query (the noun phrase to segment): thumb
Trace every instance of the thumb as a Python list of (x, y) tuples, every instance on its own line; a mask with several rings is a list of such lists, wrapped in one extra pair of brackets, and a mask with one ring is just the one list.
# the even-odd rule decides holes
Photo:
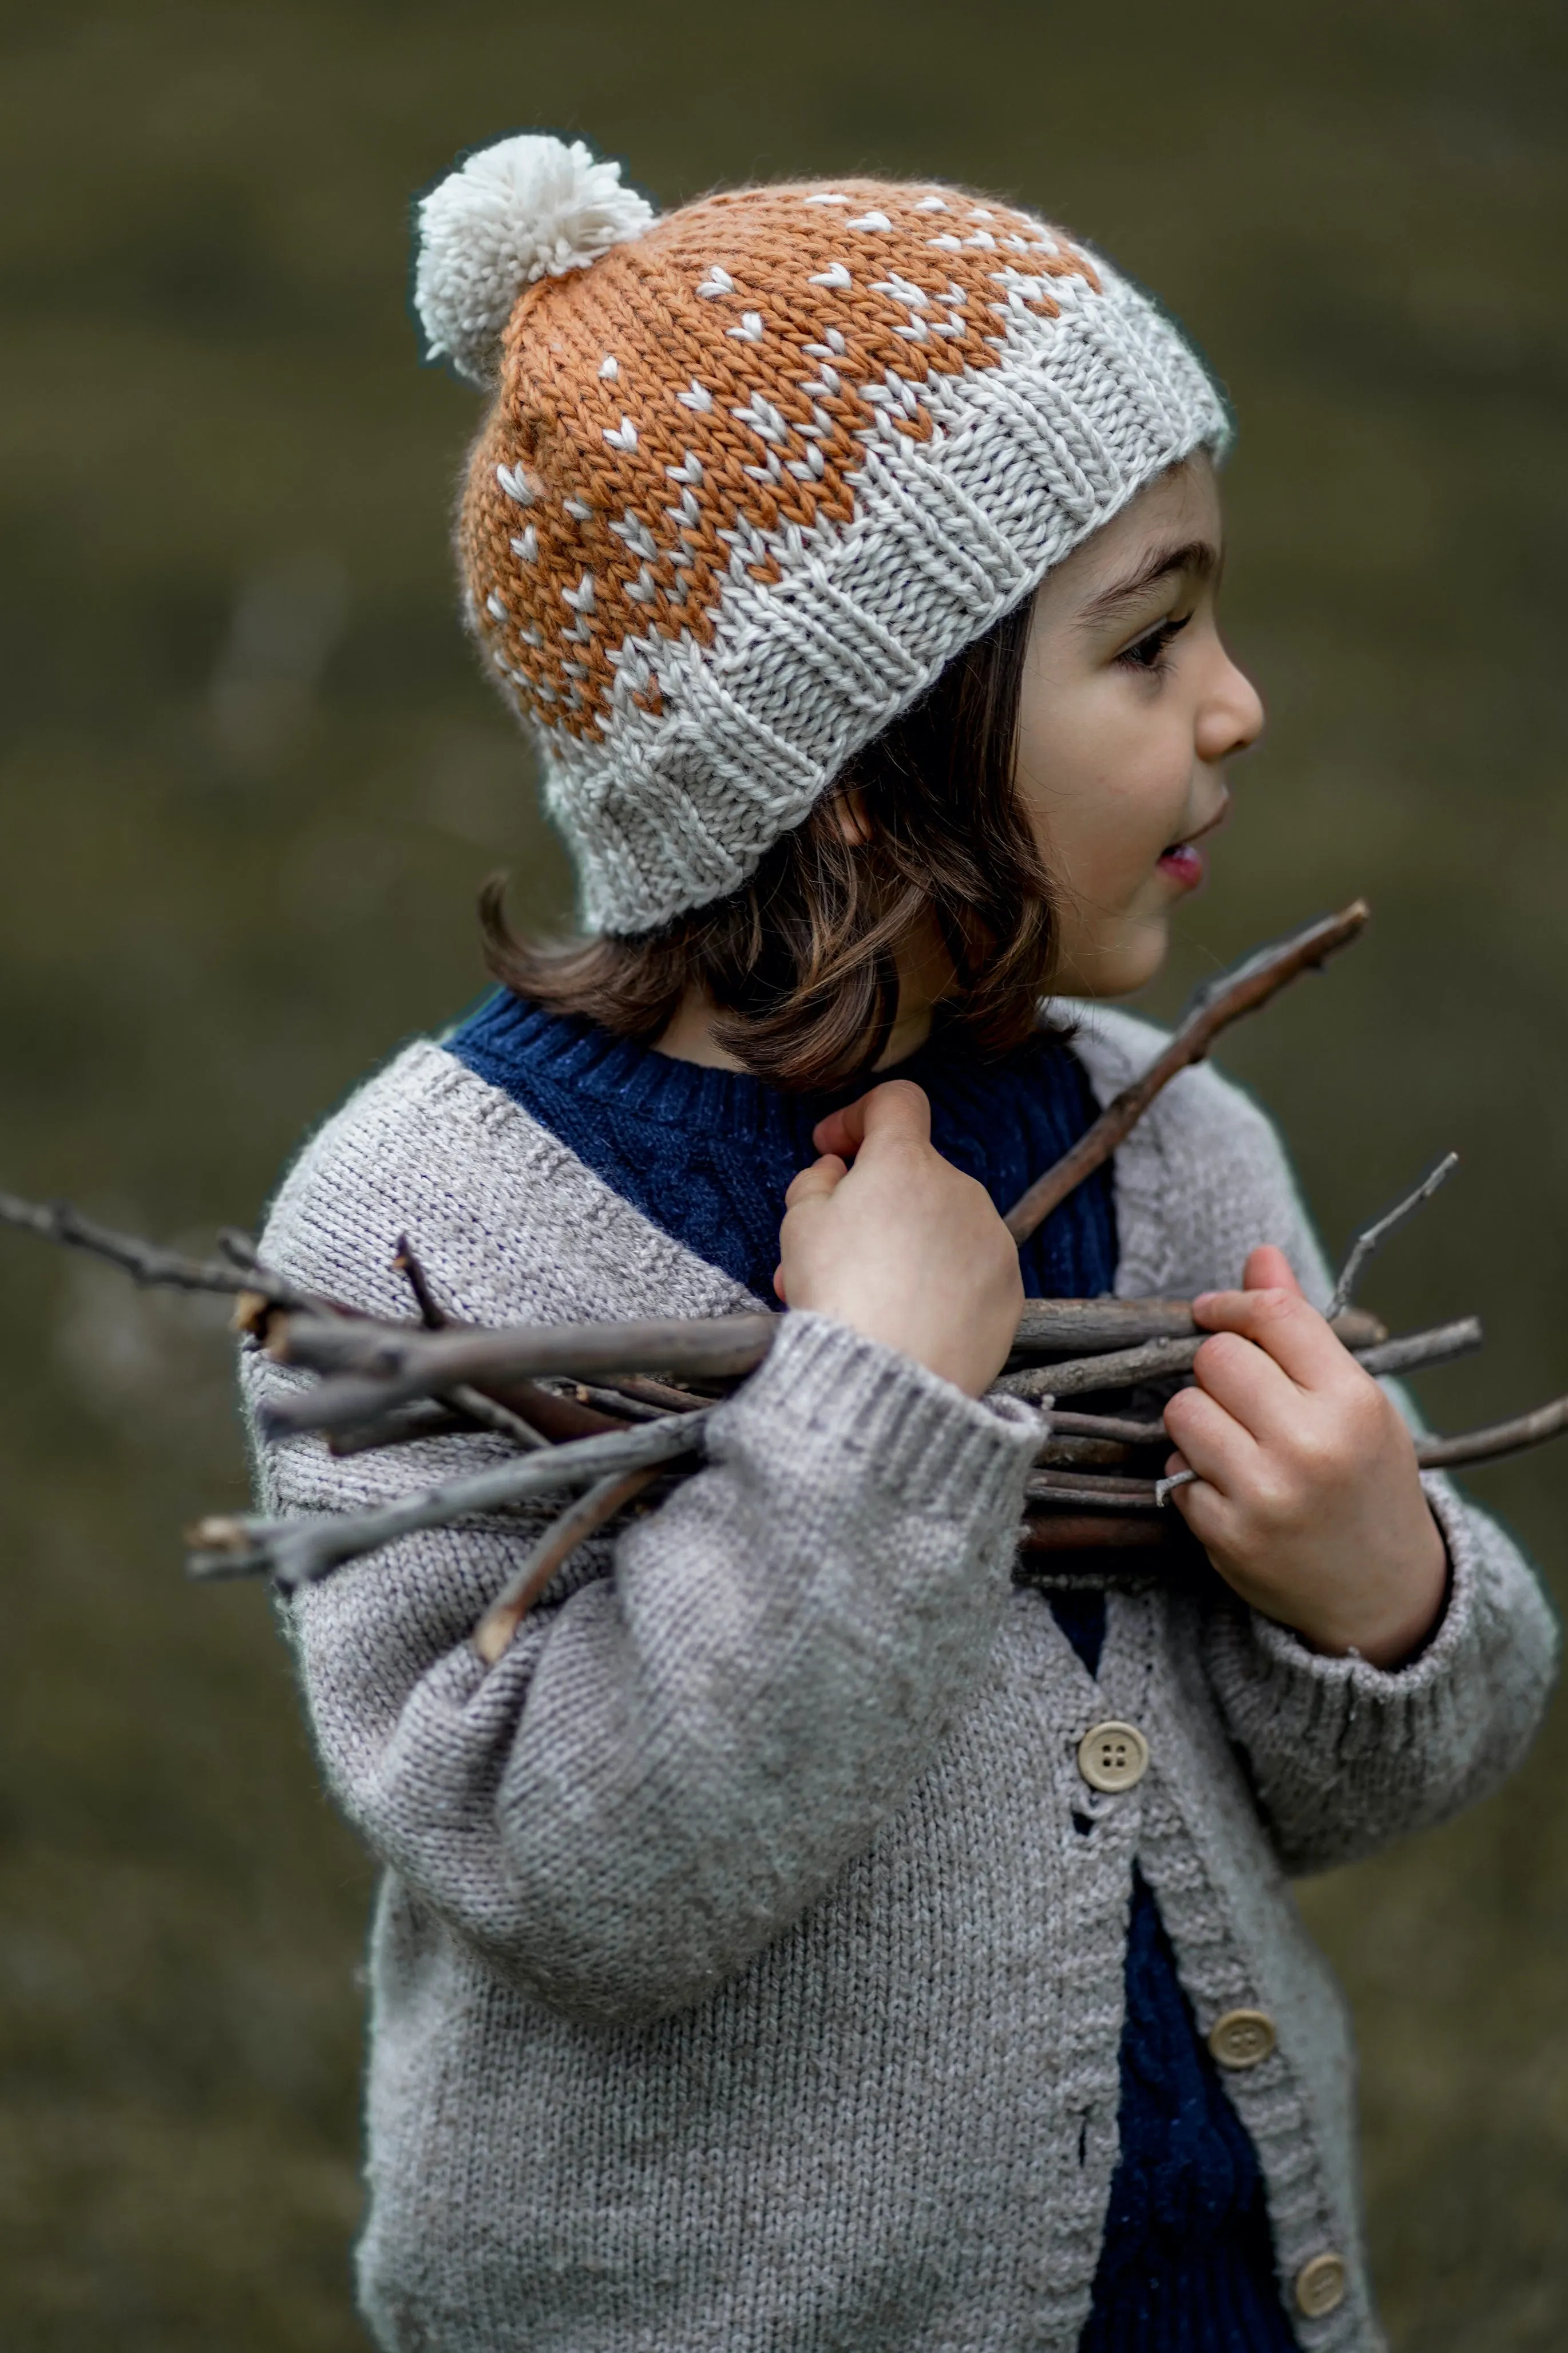
[(827, 1115), (815, 1129), (813, 1139), (820, 1152), (851, 1157), (869, 1140), (890, 1140), (924, 1144), (930, 1141), (931, 1122), (929, 1100), (923, 1090), (909, 1080), (886, 1081), (851, 1103)]

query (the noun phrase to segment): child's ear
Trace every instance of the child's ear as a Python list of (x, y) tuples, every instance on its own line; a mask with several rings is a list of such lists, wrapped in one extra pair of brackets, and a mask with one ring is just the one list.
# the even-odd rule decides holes
[(858, 787), (851, 786), (833, 797), (832, 808), (842, 839), (852, 848), (865, 846), (872, 839), (872, 828), (866, 809), (863, 793)]

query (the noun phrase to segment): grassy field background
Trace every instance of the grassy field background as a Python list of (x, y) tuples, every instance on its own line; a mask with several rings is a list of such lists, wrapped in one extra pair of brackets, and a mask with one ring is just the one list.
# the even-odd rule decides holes
[[(739, 8), (263, 0), (0, 8), (0, 1181), (182, 1239), (254, 1218), (295, 1139), (373, 1062), (478, 991), (474, 890), (503, 862), (527, 916), (563, 910), (565, 871), (535, 818), (525, 756), (472, 668), (454, 619), (446, 518), (474, 401), (416, 359), (405, 306), (406, 202), (462, 148), (523, 124), (584, 132), (666, 204), (721, 179), (864, 167), (946, 174), (1018, 194), (1097, 240), (1171, 302), (1225, 372), (1243, 420), (1230, 480), (1229, 628), (1273, 711), (1211, 894), (1192, 908), (1156, 1010), (1240, 947), (1364, 891), (1377, 923), (1356, 953), (1237, 1039), (1226, 1060), (1279, 1114), (1333, 1246), (1449, 1144), (1465, 1171), (1379, 1268), (1368, 1298), (1400, 1321), (1484, 1310), (1488, 1353), (1427, 1382), (1428, 1409), (1451, 1427), (1568, 1388), (1563, 1177), (1568, 1163), (1568, 797), (1563, 789), (1564, 58), (1560, 10), (1527, 0), (1068, 10), (1047, 1)], [(361, 2341), (348, 2300), (365, 1862), (321, 1800), (263, 1598), (182, 1587), (177, 1529), (244, 1492), (223, 1337), (210, 1316), (0, 1236), (0, 2336), (18, 2353), (344, 2353)], [(1358, 2013), (1374, 2259), (1398, 2353), (1545, 2353), (1568, 2339), (1568, 1828), (1560, 1716), (1513, 1787), (1468, 1820), (1303, 1894)], [(1564, 1455), (1543, 1454), (1476, 1480), (1564, 1590)]]

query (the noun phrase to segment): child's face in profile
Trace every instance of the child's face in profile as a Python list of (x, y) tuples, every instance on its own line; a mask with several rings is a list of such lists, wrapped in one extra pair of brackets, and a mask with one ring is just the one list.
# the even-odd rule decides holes
[(1056, 984), (1065, 992), (1106, 997), (1128, 993), (1151, 977), (1165, 956), (1170, 910), (1203, 880), (1205, 862), (1197, 839), (1222, 823), (1230, 806), (1224, 763), (1258, 736), (1264, 714), (1257, 691), (1229, 659), (1217, 633), (1215, 603), (1223, 544), (1220, 498), (1213, 464), (1200, 455), (1159, 478), (1047, 577), (1036, 597), (1020, 713), (1018, 788), (1054, 882), (1061, 926)]

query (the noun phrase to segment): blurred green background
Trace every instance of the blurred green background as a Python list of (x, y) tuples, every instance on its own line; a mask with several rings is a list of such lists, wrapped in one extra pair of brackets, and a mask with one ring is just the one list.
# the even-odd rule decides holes
[[(1158, 1010), (1218, 959), (1363, 891), (1378, 917), (1364, 945), (1237, 1039), (1226, 1059), (1278, 1111), (1333, 1244), (1450, 1144), (1465, 1172), (1381, 1264), (1366, 1295), (1399, 1321), (1483, 1309), (1487, 1355), (1426, 1383), (1427, 1409), (1451, 1428), (1567, 1389), (1568, 797), (1563, 794), (1564, 48), (1561, 9), (1530, 0), (1322, 0), (1314, 7), (797, 3), (781, 16), (711, 5), (128, 1), (0, 9), (0, 1180), (179, 1239), (255, 1218), (283, 1156), (363, 1067), (478, 991), (474, 890), (505, 862), (525, 917), (561, 912), (565, 873), (533, 815), (526, 760), (458, 637), (447, 549), (447, 510), (475, 401), (416, 359), (405, 308), (406, 201), (462, 148), (521, 125), (585, 132), (666, 204), (722, 179), (862, 167), (950, 175), (1016, 193), (1100, 242), (1181, 313), (1229, 379), (1244, 429), (1230, 475), (1229, 629), (1273, 709), (1210, 895), (1192, 908)], [(0, 2337), (29, 2353), (348, 2349), (364, 1861), (321, 1800), (264, 1599), (181, 1585), (179, 1525), (244, 1493), (224, 1341), (210, 1314), (0, 1236), (5, 1343), (0, 1364)], [(1511, 1789), (1463, 1823), (1304, 1893), (1357, 2009), (1375, 2266), (1399, 2353), (1560, 2348), (1568, 2338), (1568, 1834), (1561, 1716)], [(1562, 1452), (1476, 1479), (1565, 1592)]]

